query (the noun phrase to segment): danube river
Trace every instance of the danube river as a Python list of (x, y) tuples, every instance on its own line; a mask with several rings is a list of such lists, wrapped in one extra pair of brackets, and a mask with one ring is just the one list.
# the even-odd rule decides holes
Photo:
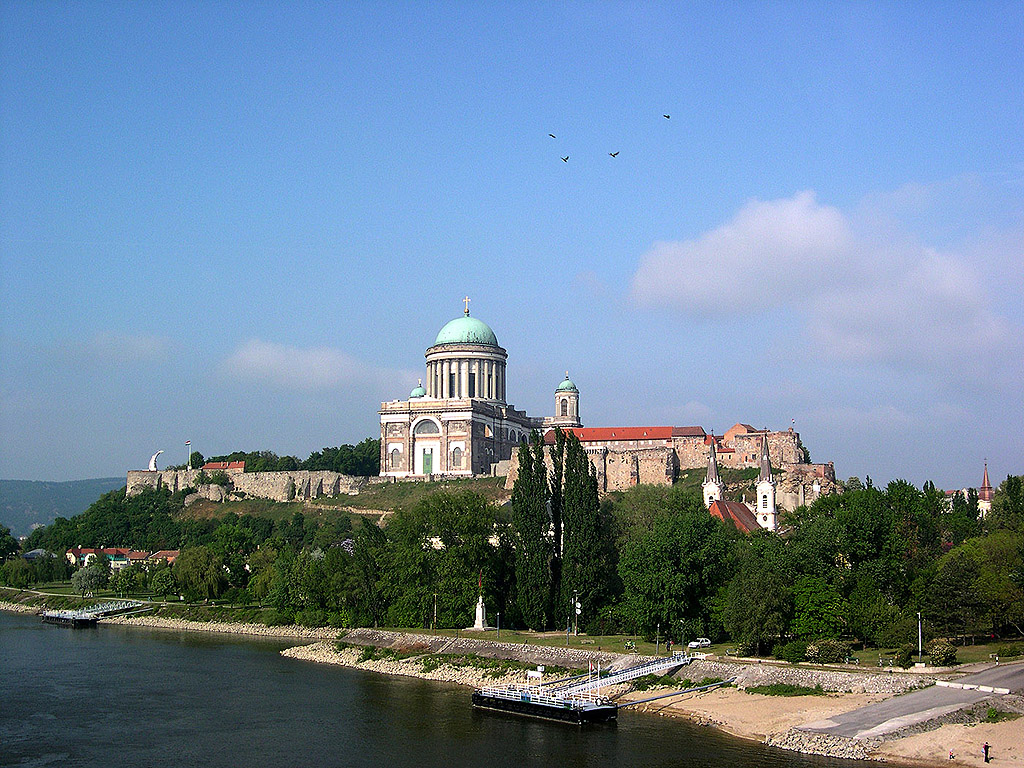
[(115, 626), (76, 630), (42, 624), (36, 616), (0, 613), (0, 766), (97, 766), (105, 764), (143, 766), (365, 766), (375, 768), (478, 766), (664, 766), (752, 768), (821, 768), (858, 765), (853, 762), (806, 757), (731, 738), (713, 730), (625, 710), (617, 724), (582, 728), (472, 710), (468, 688), (285, 659), (278, 654), (287, 643)]

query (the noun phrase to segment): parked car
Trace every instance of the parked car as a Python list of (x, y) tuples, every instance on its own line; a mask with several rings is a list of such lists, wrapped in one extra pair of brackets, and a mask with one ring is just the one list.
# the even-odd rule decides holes
[(688, 647), (692, 649), (702, 648), (706, 648), (711, 646), (711, 641), (707, 638), (697, 638), (697, 639), (688, 643)]

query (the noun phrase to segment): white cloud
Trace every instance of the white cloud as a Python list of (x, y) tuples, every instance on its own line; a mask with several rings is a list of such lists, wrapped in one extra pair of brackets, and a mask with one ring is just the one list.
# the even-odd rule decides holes
[(280, 388), (306, 391), (329, 390), (351, 385), (374, 385), (394, 389), (396, 382), (407, 383), (414, 376), (410, 372), (388, 370), (359, 360), (337, 349), (325, 347), (297, 348), (253, 338), (240, 346), (219, 366), (222, 374), (240, 381), (266, 383)]
[(881, 362), (917, 368), (977, 367), (981, 373), (1019, 374), (1024, 346), (1024, 331), (1011, 320), (1000, 315), (993, 289), (1010, 293), (1010, 303), (1021, 300), (1021, 287), (987, 284), (964, 253), (941, 252), (921, 244), (913, 233), (901, 228), (893, 212), (905, 207), (921, 210), (938, 194), (923, 185), (910, 185), (889, 196), (880, 195), (862, 201), (853, 217), (818, 203), (813, 192), (802, 192), (789, 199), (747, 202), (731, 221), (694, 240), (676, 243), (658, 243), (643, 257), (632, 281), (632, 298), (642, 306), (672, 308), (696, 315), (755, 314), (785, 306), (803, 320), (798, 330), (809, 350), (820, 357), (860, 363)]
[(644, 256), (632, 282), (632, 298), (643, 306), (670, 306), (700, 314), (746, 312), (797, 300), (812, 286), (835, 274), (851, 250), (852, 238), (846, 218), (835, 208), (817, 204), (814, 192), (804, 191), (789, 199), (770, 201), (753, 200), (744, 205), (732, 220), (694, 240), (679, 242), (659, 242)]

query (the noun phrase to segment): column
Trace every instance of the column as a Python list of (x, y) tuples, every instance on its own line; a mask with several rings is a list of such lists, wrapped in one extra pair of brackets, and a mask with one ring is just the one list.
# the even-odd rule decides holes
[(468, 389), (468, 361), (462, 359), (459, 363), (459, 397), (462, 398), (466, 397)]

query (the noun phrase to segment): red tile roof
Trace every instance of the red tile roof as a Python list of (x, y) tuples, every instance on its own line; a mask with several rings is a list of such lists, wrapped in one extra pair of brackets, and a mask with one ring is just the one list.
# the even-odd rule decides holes
[[(671, 440), (675, 428), (666, 426), (653, 426), (651, 427), (608, 427), (586, 428), (567, 428), (562, 431), (574, 433), (581, 443), (594, 442), (605, 442), (639, 440)], [(545, 434), (545, 443), (554, 444), (554, 434), (553, 430)]]
[(672, 437), (699, 437), (706, 438), (706, 434), (702, 427), (696, 426), (689, 426), (685, 427), (672, 427)]
[(754, 515), (746, 505), (738, 502), (723, 501), (719, 500), (712, 503), (709, 509), (710, 514), (724, 521), (733, 523), (737, 529), (745, 533), (749, 533), (761, 529)]
[(234, 461), (230, 462), (220, 461), (211, 461), (205, 463), (202, 468), (204, 470), (240, 470), (244, 471), (245, 465), (245, 461)]

